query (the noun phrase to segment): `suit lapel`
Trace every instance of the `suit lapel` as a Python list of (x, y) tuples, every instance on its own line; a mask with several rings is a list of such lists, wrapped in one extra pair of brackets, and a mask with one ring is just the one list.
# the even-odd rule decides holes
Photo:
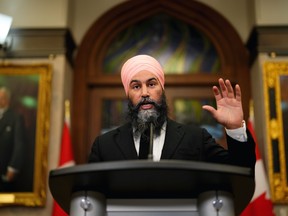
[(176, 149), (179, 144), (182, 137), (183, 137), (184, 133), (183, 129), (181, 125), (171, 120), (168, 120), (167, 123), (166, 133), (165, 140), (162, 152), (161, 159), (170, 159), (173, 155)]
[(138, 156), (136, 151), (133, 137), (132, 128), (131, 124), (126, 124), (122, 127), (118, 128), (118, 133), (116, 136), (116, 142), (123, 154), (126, 159), (138, 159)]

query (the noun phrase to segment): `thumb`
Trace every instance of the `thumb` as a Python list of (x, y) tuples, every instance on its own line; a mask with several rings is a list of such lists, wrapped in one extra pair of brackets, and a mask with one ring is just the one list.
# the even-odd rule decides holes
[(203, 105), (202, 108), (203, 109), (211, 113), (212, 115), (213, 117), (214, 115), (216, 111), (217, 110), (213, 107), (208, 105)]

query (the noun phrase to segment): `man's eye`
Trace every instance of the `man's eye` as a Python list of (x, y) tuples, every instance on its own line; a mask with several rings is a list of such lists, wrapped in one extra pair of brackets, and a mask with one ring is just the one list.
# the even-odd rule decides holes
[(131, 88), (135, 89), (139, 89), (141, 87), (138, 85), (133, 85), (133, 87)]

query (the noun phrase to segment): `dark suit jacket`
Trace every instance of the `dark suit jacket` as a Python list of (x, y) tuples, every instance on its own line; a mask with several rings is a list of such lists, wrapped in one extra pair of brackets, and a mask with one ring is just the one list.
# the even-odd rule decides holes
[(23, 159), (25, 147), (24, 135), (25, 134), (24, 127), (24, 122), (23, 117), (16, 113), (9, 108), (3, 115), (3, 116), (0, 120), (0, 173), (1, 175), (6, 173), (7, 166), (10, 166), (18, 170), (20, 170), (23, 164)]
[[(172, 120), (168, 120), (167, 124), (165, 141), (162, 152), (161, 159), (187, 160), (194, 161), (201, 161), (221, 163), (250, 167), (254, 169), (255, 161), (255, 144), (248, 130), (247, 129), (248, 138), (247, 142), (239, 142), (227, 136), (228, 150), (217, 144), (210, 134), (205, 129), (190, 125), (191, 126), (180, 124)], [(120, 127), (96, 138), (93, 144), (89, 158), (89, 162), (124, 160), (133, 160), (138, 158), (134, 143), (131, 124), (128, 123)]]

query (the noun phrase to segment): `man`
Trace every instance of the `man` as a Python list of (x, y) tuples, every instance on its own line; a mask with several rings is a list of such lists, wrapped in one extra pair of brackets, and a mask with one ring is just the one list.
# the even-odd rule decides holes
[[(227, 135), (227, 140), (228, 150), (217, 144), (209, 133), (205, 129), (190, 125), (182, 125), (172, 120), (167, 117), (167, 107), (164, 88), (165, 79), (163, 69), (157, 60), (150, 56), (144, 55), (138, 55), (126, 61), (121, 70), (121, 77), (125, 92), (128, 98), (129, 122), (118, 128), (96, 138), (93, 144), (89, 158), (89, 162), (124, 160), (143, 159), (147, 159), (147, 137), (146, 133), (152, 124), (155, 129), (153, 145), (153, 160), (168, 159), (212, 162), (229, 164), (249, 167), (254, 168), (255, 160), (254, 142), (250, 134), (246, 129), (242, 107), (240, 86), (237, 84), (234, 90), (229, 80), (218, 79), (220, 88), (213, 86), (213, 90), (217, 105), (217, 109), (207, 105), (203, 106), (203, 109), (209, 111), (216, 120), (225, 127)], [(146, 140), (146, 150), (142, 151), (143, 136)]]
[(1, 176), (0, 183), (0, 191), (13, 191), (13, 184), (16, 179), (17, 175), (20, 171), (21, 167), (23, 163), (24, 149), (24, 122), (22, 117), (9, 108), (11, 95), (8, 89), (2, 86), (0, 89), (0, 172)]

